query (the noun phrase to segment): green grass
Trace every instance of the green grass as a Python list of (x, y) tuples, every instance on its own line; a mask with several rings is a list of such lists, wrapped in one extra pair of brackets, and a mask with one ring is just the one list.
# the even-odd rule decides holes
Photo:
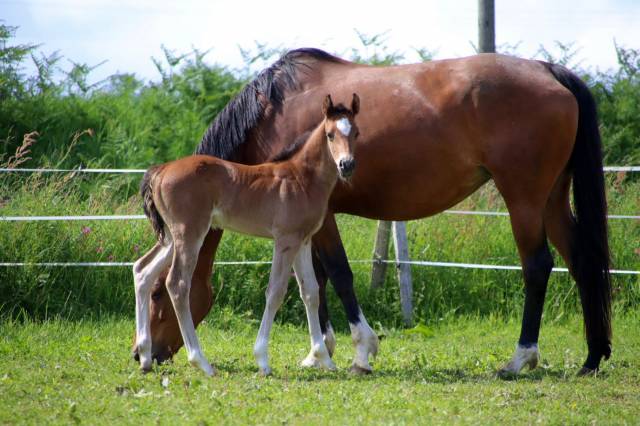
[(511, 354), (519, 330), (518, 321), (470, 318), (442, 322), (419, 334), (390, 329), (377, 329), (385, 335), (371, 376), (357, 377), (347, 372), (352, 354), (349, 335), (338, 334), (337, 372), (309, 371), (297, 366), (308, 350), (308, 337), (302, 326), (275, 325), (270, 351), (274, 376), (267, 378), (258, 376), (251, 351), (257, 328), (255, 321), (226, 313), (213, 315), (199, 330), (205, 353), (218, 369), (218, 376), (210, 378), (188, 365), (184, 351), (179, 352), (174, 363), (156, 369), (144, 376), (129, 355), (133, 320), (113, 319), (98, 321), (0, 322), (0, 423), (51, 424), (100, 424), (154, 422), (162, 424), (279, 424), (446, 423), (483, 424), (487, 423), (634, 424), (640, 417), (640, 350), (639, 313), (629, 313), (615, 320), (614, 355), (595, 379), (573, 377), (585, 354), (580, 319), (572, 317), (560, 323), (543, 325), (541, 341), (542, 366), (511, 381), (498, 380), (493, 373)]

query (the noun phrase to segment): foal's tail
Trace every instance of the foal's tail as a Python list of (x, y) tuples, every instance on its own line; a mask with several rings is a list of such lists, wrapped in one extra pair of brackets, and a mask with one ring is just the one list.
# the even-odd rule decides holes
[(140, 187), (140, 191), (143, 201), (143, 209), (145, 214), (150, 221), (156, 235), (157, 240), (162, 243), (165, 237), (165, 223), (156, 206), (153, 199), (153, 188), (154, 178), (161, 169), (161, 166), (155, 166), (148, 169), (144, 175)]
[(602, 356), (608, 359), (611, 353), (611, 286), (609, 269), (610, 263), (607, 223), (607, 207), (602, 157), (602, 147), (595, 101), (586, 84), (574, 74), (562, 66), (551, 64), (545, 64), (549, 70), (560, 83), (573, 93), (577, 101), (579, 109), (578, 125), (576, 139), (569, 165), (572, 174), (575, 217), (575, 224), (572, 251), (572, 267), (580, 292), (583, 309), (589, 353), (585, 367), (596, 370)]

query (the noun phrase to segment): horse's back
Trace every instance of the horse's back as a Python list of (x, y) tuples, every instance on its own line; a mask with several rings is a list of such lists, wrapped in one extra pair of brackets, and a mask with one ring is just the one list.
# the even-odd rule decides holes
[(577, 104), (571, 93), (555, 80), (541, 62), (490, 54), (464, 58), (385, 68), (353, 67), (339, 83), (339, 88), (350, 86), (362, 96), (363, 112), (358, 118), (362, 136), (356, 151), (358, 169), (351, 185), (339, 185), (332, 198), (333, 209), (370, 217), (401, 220), (427, 216), (451, 207), (472, 193), (490, 178), (502, 175), (510, 177), (545, 170), (545, 180), (553, 181), (565, 166), (572, 150), (577, 122)]

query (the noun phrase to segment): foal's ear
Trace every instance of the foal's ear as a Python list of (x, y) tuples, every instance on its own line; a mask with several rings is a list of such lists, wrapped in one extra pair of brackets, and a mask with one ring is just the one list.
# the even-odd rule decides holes
[(360, 107), (360, 101), (359, 96), (355, 93), (353, 93), (351, 108), (353, 115), (354, 115), (358, 114)]
[(325, 99), (322, 108), (323, 115), (326, 117), (333, 109), (334, 108), (332, 100), (330, 95), (328, 94)]

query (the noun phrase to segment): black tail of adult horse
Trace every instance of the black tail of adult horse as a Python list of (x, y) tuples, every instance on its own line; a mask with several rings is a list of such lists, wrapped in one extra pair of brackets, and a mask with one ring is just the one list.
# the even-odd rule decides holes
[(595, 101), (586, 84), (574, 74), (562, 66), (551, 64), (546, 64), (549, 70), (560, 83), (573, 93), (578, 103), (579, 115), (576, 140), (569, 166), (572, 172), (575, 221), (572, 255), (573, 273), (579, 289), (583, 309), (589, 353), (584, 367), (590, 370), (596, 370), (602, 357), (608, 359), (611, 353), (611, 288), (609, 268), (610, 262), (607, 222), (607, 204), (605, 196), (605, 184), (602, 159), (602, 149)]

